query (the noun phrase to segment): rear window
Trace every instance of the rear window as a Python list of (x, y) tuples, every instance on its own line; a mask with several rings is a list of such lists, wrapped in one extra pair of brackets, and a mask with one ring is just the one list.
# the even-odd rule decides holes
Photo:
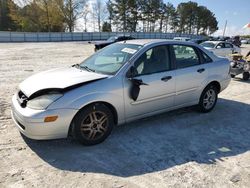
[(200, 45), (207, 48), (214, 48), (215, 46), (215, 44), (211, 42), (203, 42), (205, 43), (201, 43)]
[(200, 49), (200, 53), (203, 59), (204, 64), (205, 63), (209, 63), (213, 61), (206, 53), (201, 50)]

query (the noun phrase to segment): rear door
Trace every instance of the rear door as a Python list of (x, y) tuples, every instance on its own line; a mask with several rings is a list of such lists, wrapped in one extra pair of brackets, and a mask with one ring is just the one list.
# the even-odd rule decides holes
[(202, 64), (201, 61), (202, 62), (200, 54), (197, 48), (193, 46), (183, 45), (178, 45), (180, 44), (176, 45), (172, 45), (172, 50), (174, 58), (174, 60), (176, 68), (176, 89), (175, 106), (182, 106), (188, 103), (191, 103), (198, 100), (199, 99), (199, 95), (198, 91), (202, 85), (202, 84), (206, 79), (208, 75), (207, 67), (206, 64)]

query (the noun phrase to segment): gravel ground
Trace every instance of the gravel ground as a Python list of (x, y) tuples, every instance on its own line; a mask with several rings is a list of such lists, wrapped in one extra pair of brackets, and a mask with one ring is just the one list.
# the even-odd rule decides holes
[[(22, 137), (12, 122), (10, 115), (10, 100), (18, 85), (22, 80), (34, 73), (56, 67), (70, 65), (79, 62), (94, 52), (92, 45), (79, 42), (68, 43), (0, 43), (0, 181), (0, 187), (95, 187), (198, 187), (249, 187), (250, 183), (250, 82), (235, 78), (227, 89), (220, 94), (217, 106), (210, 114), (200, 114), (191, 108), (187, 108), (163, 114), (115, 128), (111, 136), (103, 143), (95, 146), (85, 147), (70, 139), (47, 141), (35, 141)], [(245, 53), (250, 50), (250, 46), (244, 46), (243, 51)]]

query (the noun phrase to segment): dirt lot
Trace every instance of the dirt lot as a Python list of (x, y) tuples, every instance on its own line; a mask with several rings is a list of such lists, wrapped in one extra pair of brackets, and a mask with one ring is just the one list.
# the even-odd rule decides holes
[[(21, 136), (10, 118), (10, 100), (18, 85), (22, 80), (34, 73), (51, 68), (78, 63), (93, 52), (93, 45), (81, 43), (24, 43), (10, 44), (0, 43), (0, 187), (95, 187), (208, 187), (249, 187), (250, 181), (250, 81), (246, 82), (237, 78), (233, 80), (228, 88), (220, 94), (217, 106), (210, 114), (200, 114), (191, 108), (174, 111), (116, 128), (109, 139), (103, 143), (93, 147), (85, 147), (72, 140), (36, 141), (30, 140)], [(245, 54), (250, 48), (245, 46), (243, 50)]]

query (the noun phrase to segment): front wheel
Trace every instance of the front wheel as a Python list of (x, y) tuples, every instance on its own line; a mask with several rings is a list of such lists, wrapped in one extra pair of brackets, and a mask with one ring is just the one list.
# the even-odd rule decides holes
[(113, 115), (109, 108), (103, 104), (93, 104), (79, 111), (74, 120), (74, 125), (73, 129), (74, 133), (73, 133), (77, 140), (84, 145), (94, 145), (103, 142), (110, 134), (113, 128), (114, 124), (114, 120)]
[(201, 95), (200, 100), (198, 105), (199, 109), (199, 111), (206, 113), (206, 112), (210, 112), (215, 106), (217, 101), (218, 95), (218, 90), (214, 85), (210, 85), (206, 87), (203, 91)]

